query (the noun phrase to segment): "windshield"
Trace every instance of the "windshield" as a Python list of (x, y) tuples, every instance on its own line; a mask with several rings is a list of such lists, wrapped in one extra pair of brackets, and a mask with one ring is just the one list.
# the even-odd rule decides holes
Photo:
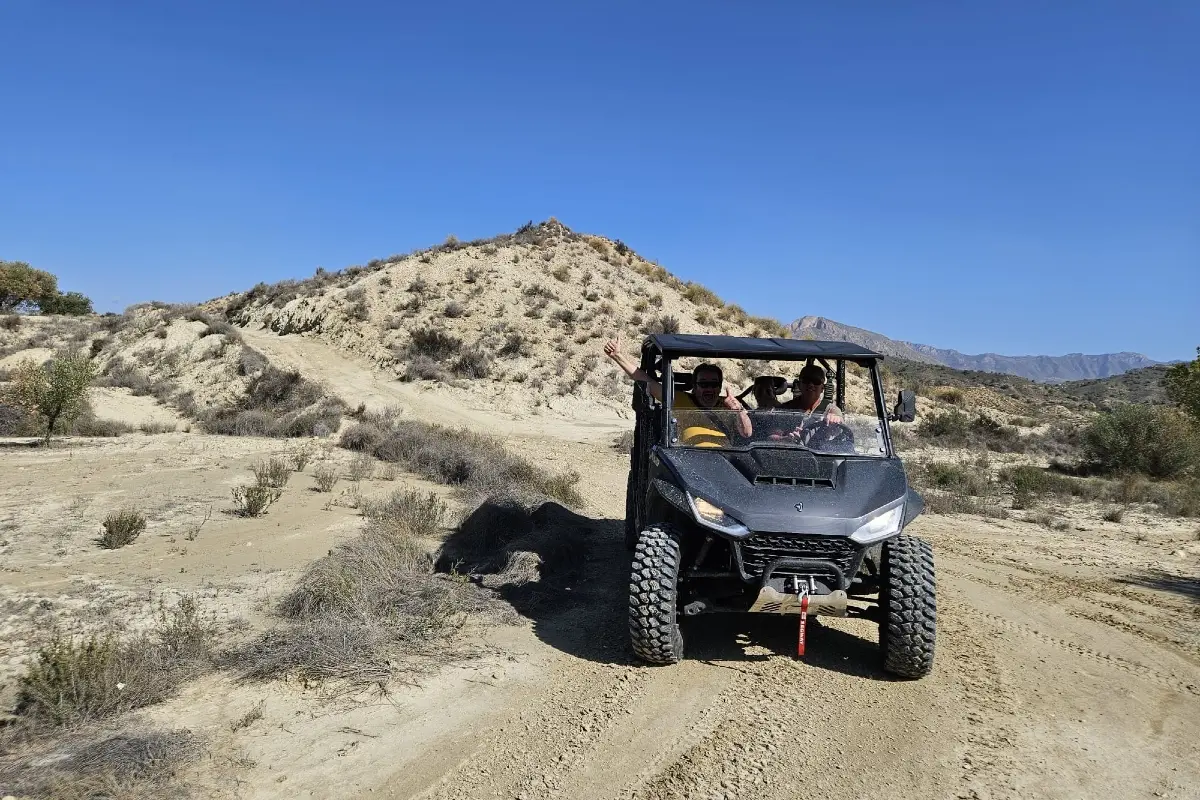
[(886, 455), (881, 421), (877, 416), (844, 412), (812, 413), (784, 409), (735, 411), (719, 409), (681, 408), (677, 405), (671, 415), (670, 443), (672, 447), (742, 449), (756, 446), (791, 447), (828, 455), (852, 455), (882, 457)]

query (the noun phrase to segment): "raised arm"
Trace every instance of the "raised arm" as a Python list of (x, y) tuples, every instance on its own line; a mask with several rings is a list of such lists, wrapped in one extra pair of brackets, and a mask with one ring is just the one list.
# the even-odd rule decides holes
[(661, 384), (646, 373), (627, 355), (621, 351), (620, 342), (620, 334), (616, 338), (606, 342), (603, 348), (604, 353), (615, 363), (633, 380), (646, 383), (648, 393), (658, 401), (662, 403), (662, 389)]
[(737, 421), (738, 432), (745, 437), (750, 437), (753, 432), (752, 424), (746, 409), (738, 399), (735, 397), (727, 386), (723, 398), (723, 402), (726, 408), (738, 412)]

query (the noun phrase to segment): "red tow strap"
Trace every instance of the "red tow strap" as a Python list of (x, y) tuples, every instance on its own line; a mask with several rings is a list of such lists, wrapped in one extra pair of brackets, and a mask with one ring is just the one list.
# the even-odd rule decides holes
[(807, 610), (809, 599), (808, 595), (804, 595), (801, 601), (801, 609), (799, 625), (798, 651), (797, 656), (802, 658), (805, 654)]

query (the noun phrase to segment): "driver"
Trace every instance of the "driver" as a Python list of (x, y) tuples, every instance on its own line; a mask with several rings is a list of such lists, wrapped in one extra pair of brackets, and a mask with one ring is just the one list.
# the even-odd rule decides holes
[(820, 365), (808, 364), (800, 372), (798, 377), (793, 384), (793, 398), (783, 403), (780, 408), (803, 414), (802, 424), (806, 424), (812, 419), (821, 418), (825, 423), (838, 424), (843, 422), (841, 410), (830, 400), (824, 397), (824, 389), (826, 382), (826, 372)]
[[(747, 438), (752, 435), (752, 427), (748, 413), (727, 386), (721, 394), (723, 379), (721, 369), (714, 364), (704, 363), (693, 369), (693, 391), (675, 393), (673, 403), (682, 441), (686, 445), (700, 447), (724, 447), (727, 443), (727, 435), (721, 428), (717, 419), (705, 411), (726, 409), (737, 412), (736, 425), (738, 433)], [(603, 348), (604, 353), (632, 379), (646, 384), (648, 393), (658, 401), (662, 402), (662, 386), (633, 362), (621, 349), (619, 336), (606, 342)]]

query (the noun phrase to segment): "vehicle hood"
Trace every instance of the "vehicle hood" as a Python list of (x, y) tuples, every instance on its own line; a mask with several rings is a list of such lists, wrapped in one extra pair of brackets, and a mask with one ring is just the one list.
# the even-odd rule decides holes
[(904, 467), (898, 458), (861, 458), (819, 455), (796, 449), (758, 448), (743, 452), (706, 449), (655, 449), (654, 454), (682, 489), (717, 505), (752, 531), (802, 533), (847, 536), (878, 513), (910, 499)]

